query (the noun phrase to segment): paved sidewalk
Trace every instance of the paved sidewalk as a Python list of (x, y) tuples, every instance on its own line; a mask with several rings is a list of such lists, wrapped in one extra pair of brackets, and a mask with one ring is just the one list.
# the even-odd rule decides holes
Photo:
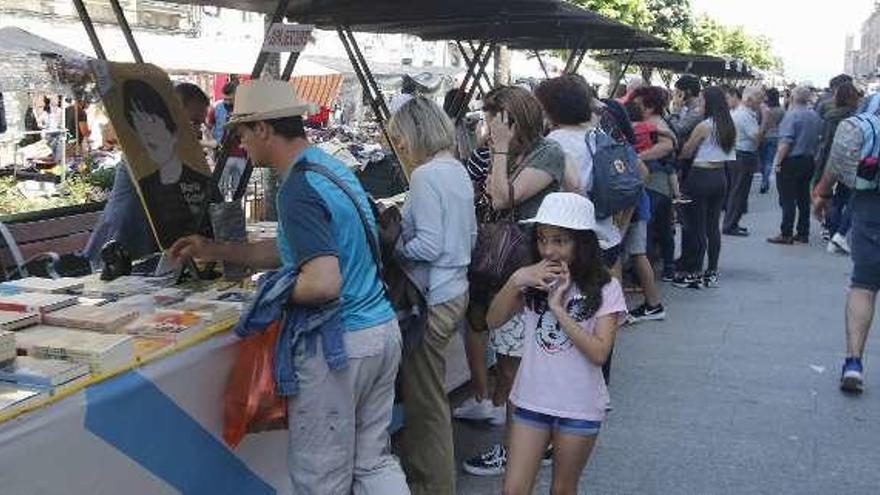
[[(580, 494), (880, 494), (880, 367), (880, 344), (869, 338), (866, 357), (866, 393), (856, 399), (842, 395), (837, 387), (844, 350), (843, 309), (851, 264), (847, 258), (826, 253), (815, 222), (810, 246), (774, 246), (764, 240), (777, 233), (780, 216), (775, 194), (759, 195), (755, 186), (749, 213), (741, 223), (753, 232), (749, 238), (724, 237), (721, 259), (721, 289), (681, 290), (664, 283), (662, 290), (669, 318), (663, 322), (650, 322), (623, 329), (617, 340), (610, 388), (614, 410), (609, 416), (582, 481)], [(462, 460), (500, 437), (500, 430), (460, 423), (456, 425), (456, 451)], [(462, 473), (459, 478), (459, 494), (500, 494), (500, 478), (477, 478)], [(547, 494), (551, 469), (543, 468), (536, 493)]]

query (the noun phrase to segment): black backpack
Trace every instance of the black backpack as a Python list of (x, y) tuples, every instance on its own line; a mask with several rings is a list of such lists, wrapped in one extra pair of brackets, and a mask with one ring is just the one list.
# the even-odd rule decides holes
[(643, 188), (643, 182), (639, 174), (638, 165), (638, 155), (630, 144), (616, 140), (601, 130), (594, 130), (586, 133), (586, 144), (593, 162), (592, 173), (592, 189), (588, 194), (595, 207), (595, 215), (597, 219), (603, 219), (637, 205), (641, 196)]

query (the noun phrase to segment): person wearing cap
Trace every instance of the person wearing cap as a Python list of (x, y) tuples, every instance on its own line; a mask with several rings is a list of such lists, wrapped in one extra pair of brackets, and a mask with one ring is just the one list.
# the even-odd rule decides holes
[[(236, 132), (254, 165), (273, 167), (283, 179), (277, 194), (278, 234), (276, 242), (246, 243), (219, 243), (196, 235), (180, 240), (170, 249), (173, 257), (232, 262), (259, 269), (294, 267), (298, 270), (297, 281), (289, 296), (291, 305), (316, 307), (339, 303), (347, 366), (330, 371), (320, 344), (316, 353), (295, 356), (300, 392), (288, 400), (290, 445), (288, 463), (294, 494), (338, 494), (396, 495), (409, 493), (402, 469), (390, 451), (389, 429), (394, 398), (394, 384), (401, 357), (401, 336), (395, 314), (385, 294), (367, 234), (377, 236), (375, 220), (366, 194), (353, 173), (341, 162), (307, 142), (302, 119), (312, 106), (298, 101), (294, 88), (285, 82), (256, 80), (240, 85), (236, 94), (236, 105), (227, 125)], [(351, 190), (354, 200), (328, 177), (305, 167), (322, 167)]]
[(583, 470), (593, 448), (609, 403), (609, 396), (601, 368), (609, 356), (617, 329), (627, 311), (621, 286), (603, 265), (596, 229), (594, 206), (590, 200), (576, 193), (552, 193), (545, 197), (536, 215), (524, 223), (535, 224), (534, 246), (542, 259), (536, 264), (517, 270), (494, 298), (487, 314), (487, 322), (491, 329), (506, 323), (515, 314), (522, 312), (525, 330), (523, 356), (509, 400), (514, 407), (503, 493), (531, 493), (545, 451), (552, 441), (554, 455), (551, 493), (575, 493)]

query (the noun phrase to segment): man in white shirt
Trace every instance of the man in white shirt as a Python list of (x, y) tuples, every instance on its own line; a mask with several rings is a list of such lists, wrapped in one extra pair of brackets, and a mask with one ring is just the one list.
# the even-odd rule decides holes
[(742, 98), (739, 104), (731, 113), (736, 129), (736, 161), (729, 166), (729, 186), (722, 232), (727, 235), (740, 236), (748, 236), (748, 230), (738, 224), (748, 208), (748, 199), (751, 188), (753, 176), (758, 169), (758, 156), (757, 152), (761, 137), (761, 130), (758, 121), (758, 114), (763, 97), (763, 91), (757, 87), (748, 87), (743, 91)]

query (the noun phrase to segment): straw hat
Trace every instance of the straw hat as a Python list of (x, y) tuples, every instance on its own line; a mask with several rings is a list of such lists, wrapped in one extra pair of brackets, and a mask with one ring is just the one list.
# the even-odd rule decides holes
[(299, 99), (293, 86), (286, 82), (274, 80), (253, 80), (245, 82), (238, 86), (235, 95), (234, 109), (226, 125), (227, 127), (243, 123), (306, 115), (316, 112), (315, 105)]
[(574, 193), (551, 193), (544, 198), (535, 217), (531, 219), (522, 221), (521, 223), (532, 224), (534, 223), (559, 227), (571, 230), (586, 231), (595, 231), (596, 225), (594, 206), (588, 198)]

